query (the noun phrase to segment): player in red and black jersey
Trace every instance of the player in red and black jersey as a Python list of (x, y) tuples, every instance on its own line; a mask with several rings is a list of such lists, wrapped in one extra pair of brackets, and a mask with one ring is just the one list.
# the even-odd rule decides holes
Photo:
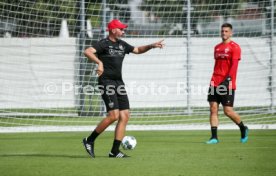
[(222, 42), (215, 46), (214, 50), (214, 54), (215, 64), (213, 73), (208, 94), (208, 99), (210, 106), (210, 117), (211, 133), (212, 135), (209, 141), (205, 142), (208, 144), (215, 144), (219, 142), (217, 135), (217, 128), (219, 123), (218, 116), (219, 104), (221, 103), (223, 107), (224, 113), (228, 117), (239, 126), (241, 133), (241, 142), (246, 143), (248, 139), (248, 129), (243, 123), (239, 115), (235, 112), (233, 108), (235, 92), (236, 88), (236, 78), (237, 74), (238, 64), (241, 59), (241, 50), (238, 44), (231, 40), (232, 32), (232, 24), (226, 23), (221, 26), (221, 34)]
[(89, 137), (83, 139), (83, 143), (85, 148), (89, 155), (93, 158), (95, 157), (94, 150), (94, 143), (96, 138), (111, 124), (116, 121), (118, 121), (115, 130), (115, 134), (112, 148), (109, 154), (109, 157), (118, 157), (116, 158), (128, 157), (118, 149), (125, 134), (126, 126), (128, 122), (130, 114), (129, 109), (130, 109), (128, 97), (125, 90), (124, 83), (122, 77), (122, 66), (125, 55), (130, 53), (139, 54), (145, 53), (151, 49), (156, 48), (163, 48), (164, 45), (162, 40), (152, 44), (138, 47), (135, 47), (120, 39), (124, 34), (124, 29), (128, 27), (127, 25), (123, 23), (116, 19), (113, 19), (108, 25), (109, 36), (106, 38), (101, 40), (91, 47), (87, 48), (84, 53), (86, 57), (98, 64), (97, 73), (99, 77), (98, 84), (99, 82), (99, 87), (102, 93), (102, 97), (105, 103), (108, 112), (108, 116), (103, 119), (98, 125)]

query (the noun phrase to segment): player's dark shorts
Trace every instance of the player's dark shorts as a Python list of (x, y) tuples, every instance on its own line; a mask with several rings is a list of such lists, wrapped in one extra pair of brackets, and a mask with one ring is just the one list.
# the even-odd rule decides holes
[(102, 98), (106, 106), (107, 112), (108, 112), (111, 110), (119, 109), (120, 110), (125, 110), (130, 108), (127, 93), (125, 89), (125, 85), (123, 81), (121, 80), (102, 79), (99, 79), (99, 89), (101, 92)]
[(208, 92), (208, 99), (206, 99), (210, 102), (217, 102), (219, 105), (220, 103), (224, 106), (228, 106), (233, 107), (234, 104), (235, 90), (231, 90), (227, 89), (228, 90), (219, 89), (219, 87), (214, 87), (210, 86)]

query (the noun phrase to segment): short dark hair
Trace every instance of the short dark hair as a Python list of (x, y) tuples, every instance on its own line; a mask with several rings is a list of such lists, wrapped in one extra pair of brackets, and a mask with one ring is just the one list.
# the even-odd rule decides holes
[(225, 27), (229, 27), (232, 31), (232, 25), (229, 23), (226, 23), (222, 24), (221, 28)]

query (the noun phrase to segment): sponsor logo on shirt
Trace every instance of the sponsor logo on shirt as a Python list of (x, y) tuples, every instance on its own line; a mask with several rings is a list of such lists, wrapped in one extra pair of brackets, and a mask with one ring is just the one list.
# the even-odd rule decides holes
[(229, 58), (229, 54), (223, 53), (217, 53), (216, 55), (216, 59), (227, 59), (228, 56)]
[(113, 56), (124, 56), (124, 50), (122, 51), (123, 50), (109, 49), (109, 54)]
[(225, 48), (223, 52), (223, 50), (221, 51), (218, 49), (216, 49), (216, 51), (215, 55), (216, 59), (227, 59), (228, 56), (229, 58), (229, 54), (228, 54), (230, 50), (229, 48)]

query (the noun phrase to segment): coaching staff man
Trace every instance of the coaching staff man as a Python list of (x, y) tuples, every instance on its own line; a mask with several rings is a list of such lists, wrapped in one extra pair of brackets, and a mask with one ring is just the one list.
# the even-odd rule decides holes
[(205, 143), (210, 144), (215, 144), (219, 142), (217, 135), (217, 129), (219, 121), (218, 116), (219, 104), (221, 103), (223, 107), (224, 113), (227, 116), (235, 123), (239, 126), (241, 133), (241, 137), (240, 141), (243, 143), (246, 143), (248, 139), (248, 129), (242, 122), (240, 117), (233, 109), (234, 100), (236, 85), (236, 78), (238, 66), (238, 63), (241, 58), (241, 50), (238, 44), (231, 40), (232, 32), (232, 24), (226, 23), (221, 26), (221, 34), (222, 42), (215, 46), (214, 50), (214, 54), (215, 64), (208, 95), (208, 99), (210, 107), (210, 118), (211, 132), (211, 136), (210, 140)]
[(103, 39), (99, 41), (92, 47), (87, 48), (84, 53), (85, 56), (96, 63), (98, 66), (97, 73), (99, 77), (98, 84), (101, 89), (102, 93), (102, 98), (104, 101), (108, 114), (97, 126), (94, 130), (89, 137), (83, 139), (83, 143), (86, 150), (89, 155), (93, 158), (95, 157), (94, 148), (95, 139), (110, 125), (114, 122), (118, 121), (116, 126), (115, 131), (114, 139), (112, 148), (109, 154), (109, 157), (113, 157), (120, 158), (127, 157), (127, 155), (121, 152), (119, 149), (122, 139), (125, 134), (126, 126), (128, 122), (130, 114), (129, 109), (130, 109), (128, 97), (125, 90), (124, 83), (122, 77), (122, 66), (125, 55), (130, 53), (139, 54), (145, 53), (151, 49), (156, 48), (163, 48), (164, 45), (162, 40), (152, 44), (143, 46), (135, 47), (120, 39), (124, 35), (125, 31), (124, 31), (128, 26), (116, 19), (115, 19), (108, 23), (107, 29), (109, 33), (108, 37)]

